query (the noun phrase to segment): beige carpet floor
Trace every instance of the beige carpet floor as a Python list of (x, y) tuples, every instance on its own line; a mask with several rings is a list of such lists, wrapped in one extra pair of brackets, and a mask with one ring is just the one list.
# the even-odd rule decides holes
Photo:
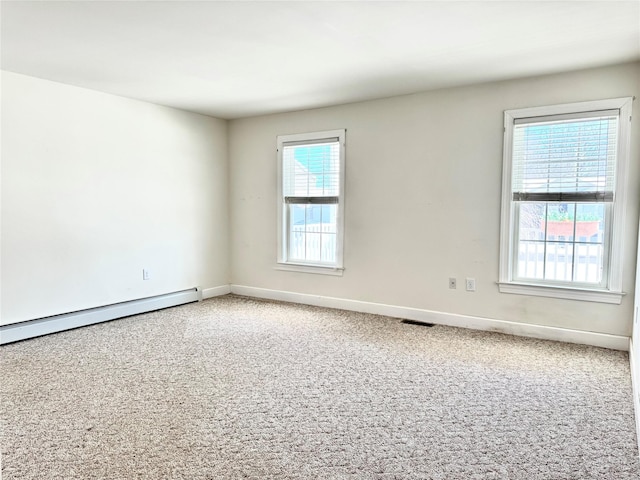
[(227, 296), (8, 345), (0, 348), (2, 479), (406, 479), (640, 479), (627, 353), (441, 326), (427, 327), (404, 324), (393, 318)]

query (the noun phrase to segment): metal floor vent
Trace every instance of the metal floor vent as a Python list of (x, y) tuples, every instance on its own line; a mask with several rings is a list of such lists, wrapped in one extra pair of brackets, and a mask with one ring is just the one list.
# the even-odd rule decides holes
[(419, 321), (404, 319), (400, 321), (402, 322), (401, 323), (405, 324), (422, 326), (427, 327), (432, 327), (435, 325), (432, 323), (428, 323)]

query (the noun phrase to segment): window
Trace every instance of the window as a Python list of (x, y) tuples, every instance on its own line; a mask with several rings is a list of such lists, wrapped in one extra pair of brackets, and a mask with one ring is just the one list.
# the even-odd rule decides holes
[(629, 155), (629, 136), (632, 98), (607, 100), (505, 111), (505, 123), (501, 244), (500, 291), (505, 292), (614, 303), (620, 303), (622, 294), (622, 245), (627, 159)]
[(314, 273), (341, 274), (343, 264), (342, 253), (344, 198), (345, 130), (336, 130), (314, 133), (279, 136), (277, 140), (278, 156), (278, 263), (280, 269), (303, 271)]

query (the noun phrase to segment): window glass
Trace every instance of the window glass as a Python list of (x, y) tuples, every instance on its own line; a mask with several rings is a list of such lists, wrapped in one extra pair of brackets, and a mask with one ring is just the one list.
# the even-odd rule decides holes
[(566, 288), (621, 293), (623, 218), (629, 143), (629, 127), (632, 98), (616, 99), (505, 111), (505, 142), (501, 248), (500, 289), (505, 292), (560, 296), (558, 292), (512, 289), (508, 284)]
[(279, 225), (279, 251), (278, 262), (285, 264), (338, 268), (342, 268), (342, 256), (344, 169), (344, 130), (296, 135), (286, 135), (278, 137), (278, 150), (280, 166)]

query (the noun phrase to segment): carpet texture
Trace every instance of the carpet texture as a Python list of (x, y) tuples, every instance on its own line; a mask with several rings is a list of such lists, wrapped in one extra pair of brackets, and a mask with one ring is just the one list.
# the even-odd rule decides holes
[(2, 480), (25, 479), (479, 479), (640, 479), (627, 353), (623, 352), (440, 326), (428, 327), (405, 324), (387, 317), (227, 296), (12, 344), (1, 348)]

